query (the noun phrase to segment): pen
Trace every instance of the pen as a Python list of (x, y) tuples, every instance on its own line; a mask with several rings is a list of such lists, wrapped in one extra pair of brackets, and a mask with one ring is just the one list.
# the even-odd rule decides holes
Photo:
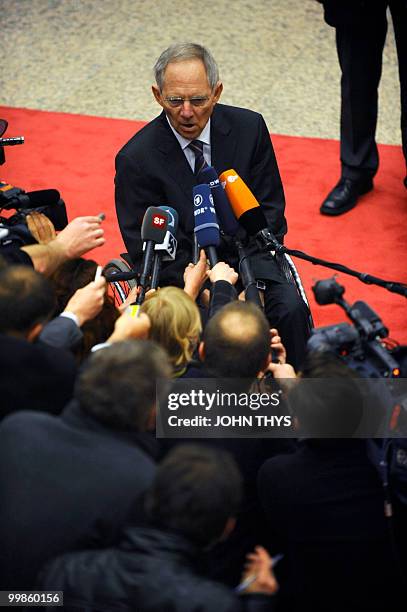
[[(257, 578), (257, 574), (254, 574), (250, 575), (245, 579), (235, 588), (235, 592), (239, 593), (243, 591), (251, 585)], [(285, 556), (282, 554), (277, 554), (271, 559), (270, 564), (270, 568), (272, 568)]]
[(96, 271), (94, 281), (98, 280), (102, 274), (102, 270), (103, 270), (102, 266), (98, 265)]

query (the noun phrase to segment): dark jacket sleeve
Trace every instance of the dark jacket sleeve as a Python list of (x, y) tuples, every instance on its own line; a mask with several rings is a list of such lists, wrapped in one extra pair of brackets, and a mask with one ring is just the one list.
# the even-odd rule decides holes
[(209, 309), (208, 319), (212, 317), (215, 313), (225, 305), (232, 301), (237, 299), (237, 293), (233, 285), (226, 281), (220, 280), (212, 285), (211, 290), (211, 297)]
[(48, 345), (61, 348), (71, 349), (78, 345), (83, 338), (83, 334), (79, 326), (71, 319), (67, 317), (58, 316), (47, 323), (43, 328), (39, 336), (40, 341)]

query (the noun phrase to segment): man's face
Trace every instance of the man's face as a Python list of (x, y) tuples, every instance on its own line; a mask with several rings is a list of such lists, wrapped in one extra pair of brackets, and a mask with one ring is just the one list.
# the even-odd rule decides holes
[(205, 68), (203, 61), (196, 59), (170, 63), (165, 70), (163, 90), (160, 92), (157, 86), (153, 85), (152, 89), (156, 100), (164, 109), (173, 128), (181, 135), (187, 139), (193, 140), (198, 138), (212, 113), (213, 109), (221, 94), (223, 86), (220, 80), (212, 91), (209, 85)]

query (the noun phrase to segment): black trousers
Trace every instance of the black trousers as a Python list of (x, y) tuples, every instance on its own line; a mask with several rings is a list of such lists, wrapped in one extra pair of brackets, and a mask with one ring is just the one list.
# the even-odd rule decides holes
[(291, 364), (297, 370), (301, 367), (306, 353), (306, 344), (310, 334), (309, 315), (307, 307), (294, 285), (282, 278), (279, 282), (267, 280), (264, 281), (266, 285), (266, 289), (264, 293), (264, 309), (271, 328), (275, 327), (278, 331), (281, 337), (287, 352), (287, 362)]
[(386, 7), (390, 8), (395, 34), (398, 58), (401, 102), (401, 128), (403, 152), (407, 163), (407, 3), (403, 0), (391, 0), (387, 2), (376, 2), (367, 8), (365, 21), (336, 26), (336, 40), (338, 57), (342, 73), (341, 84), (341, 129), (340, 133), (341, 149), (342, 177), (355, 179), (373, 177), (377, 171), (379, 162), (375, 138), (378, 110), (378, 88), (381, 76), (383, 50), (387, 32), (387, 25)]

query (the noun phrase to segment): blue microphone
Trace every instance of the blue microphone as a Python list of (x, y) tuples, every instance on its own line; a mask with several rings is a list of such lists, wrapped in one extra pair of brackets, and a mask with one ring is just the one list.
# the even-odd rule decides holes
[(232, 236), (236, 235), (240, 226), (234, 214), (224, 189), (220, 181), (217, 173), (214, 167), (208, 166), (199, 173), (198, 179), (209, 185), (214, 202), (215, 208), (221, 227), (225, 234)]
[(200, 247), (205, 249), (212, 268), (218, 261), (216, 249), (220, 242), (220, 238), (219, 225), (210, 188), (208, 184), (200, 184), (193, 187), (194, 220), (195, 224), (194, 231)]

